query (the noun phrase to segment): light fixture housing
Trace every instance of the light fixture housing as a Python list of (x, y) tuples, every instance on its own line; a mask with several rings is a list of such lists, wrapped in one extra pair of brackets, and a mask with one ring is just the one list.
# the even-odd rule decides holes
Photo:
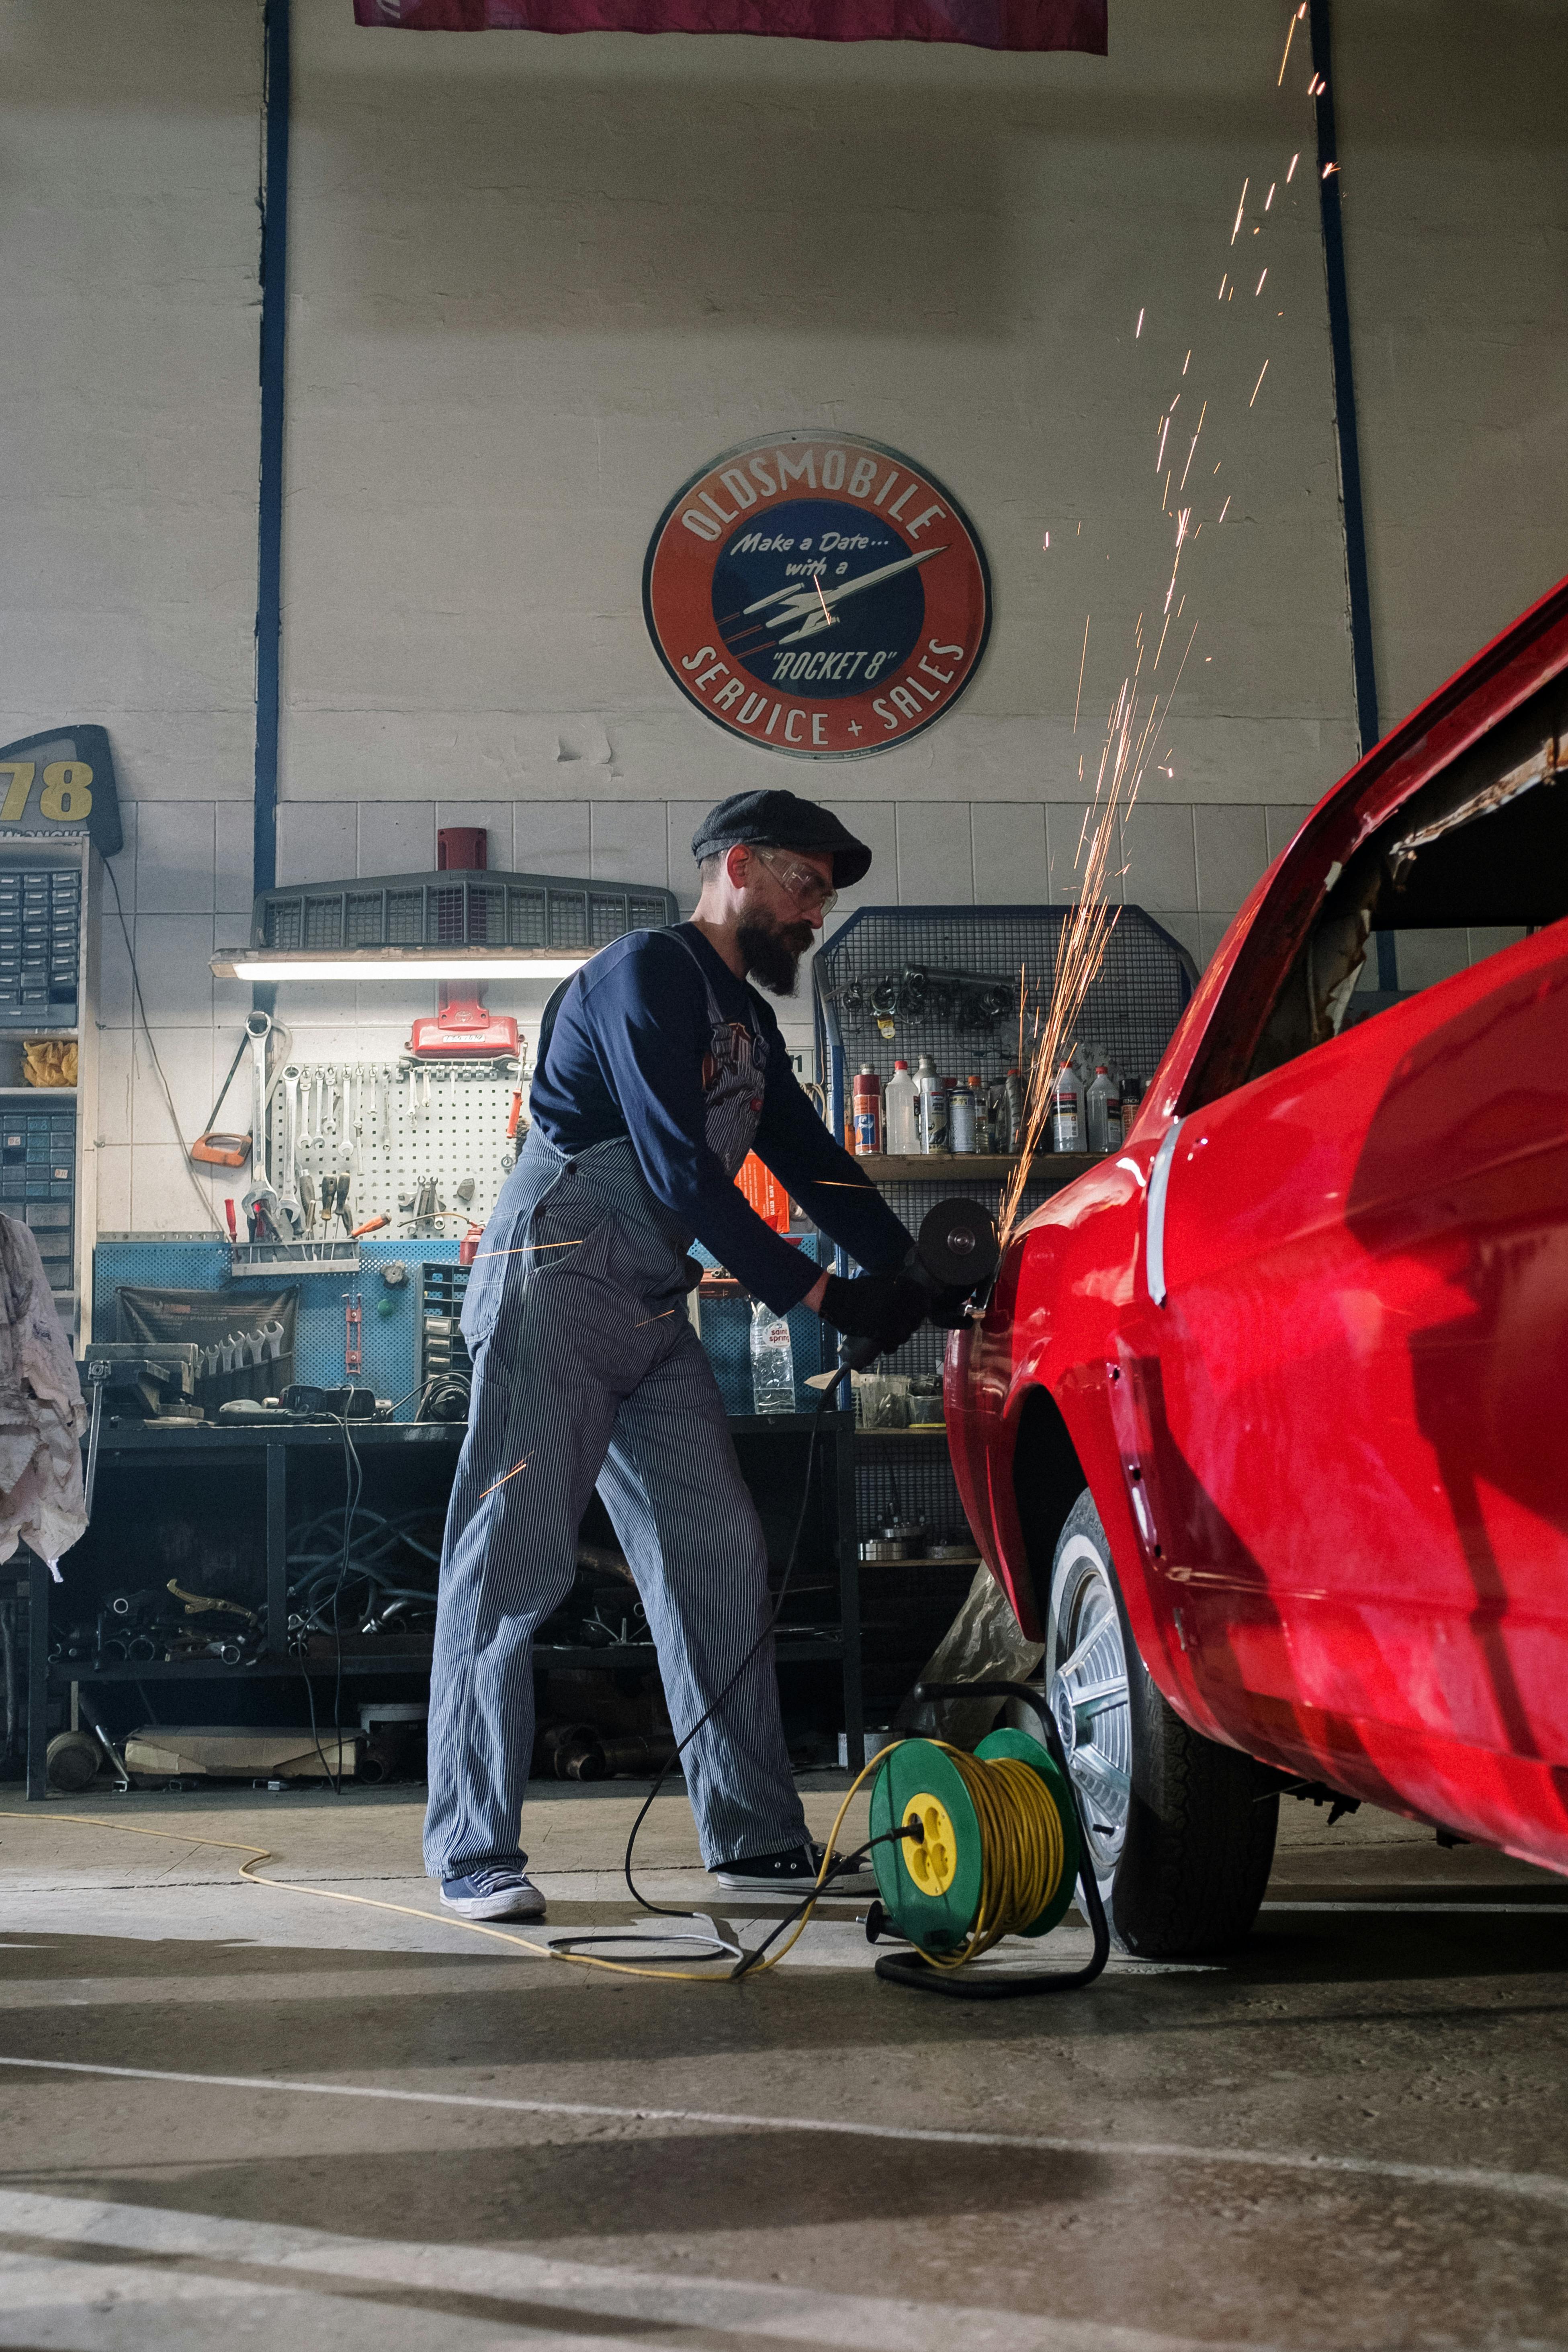
[(473, 982), (504, 979), (553, 982), (570, 976), (590, 959), (593, 950), (562, 951), (439, 946), (426, 948), (357, 948), (308, 951), (248, 948), (233, 950), (211, 958), (214, 977), (262, 983), (318, 982), (341, 979), (352, 982), (459, 979)]
[(395, 876), (358, 877), (274, 887), (255, 898), (249, 942), (212, 957), (213, 974), (258, 983), (427, 980), (479, 984), (493, 979), (552, 984), (574, 972), (600, 949), (632, 929), (666, 928), (680, 919), (675, 895), (664, 887), (464, 867)]

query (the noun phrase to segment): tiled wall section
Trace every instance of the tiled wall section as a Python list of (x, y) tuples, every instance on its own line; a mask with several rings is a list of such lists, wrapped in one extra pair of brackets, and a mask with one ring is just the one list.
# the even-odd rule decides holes
[[(184, 1137), (200, 1133), (242, 1033), (249, 988), (210, 977), (213, 952), (248, 939), (251, 811), (239, 803), (142, 801), (125, 805), (126, 848), (112, 863), (136, 959), (145, 1012)], [(486, 825), (492, 867), (669, 884), (688, 908), (696, 890), (689, 842), (706, 803), (517, 802), (289, 803), (279, 814), (279, 881), (426, 870), (434, 866), (438, 825)], [(1082, 804), (993, 802), (942, 804), (843, 800), (834, 803), (843, 821), (873, 846), (876, 860), (865, 885), (843, 897), (846, 911), (860, 903), (1009, 903), (1070, 898), (1083, 817)], [(217, 1216), (235, 1180), (197, 1175), (182, 1150), (145, 1036), (135, 1034), (131, 968), (110, 888), (101, 886), (100, 1223), (103, 1229), (186, 1230)], [(1136, 808), (1123, 824), (1120, 892), (1156, 915), (1203, 965), (1245, 892), (1306, 814), (1301, 808), (1163, 803)], [(300, 1058), (394, 1058), (405, 1042), (410, 1017), (434, 1009), (433, 988), (366, 984), (351, 991), (336, 985), (280, 990), (279, 1006)], [(494, 987), (489, 1001), (535, 1028), (544, 992)], [(248, 1100), (243, 1068), (225, 1106), (223, 1124), (244, 1128)], [(811, 1043), (805, 986), (784, 1024), (793, 1045)]]

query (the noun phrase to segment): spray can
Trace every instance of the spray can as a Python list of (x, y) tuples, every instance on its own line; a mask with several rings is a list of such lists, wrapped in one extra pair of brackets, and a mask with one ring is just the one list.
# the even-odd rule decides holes
[(868, 1066), (862, 1066), (853, 1080), (853, 1106), (854, 1150), (857, 1156), (879, 1155), (883, 1149), (882, 1089), (880, 1076)]
[(960, 1078), (953, 1084), (948, 1105), (949, 1125), (949, 1147), (953, 1153), (973, 1154), (976, 1149), (975, 1097), (969, 1085)]
[(884, 1104), (885, 1147), (889, 1155), (912, 1156), (920, 1151), (917, 1093), (905, 1059), (896, 1059), (893, 1075), (885, 1090)]
[(1100, 1153), (1120, 1148), (1122, 1135), (1120, 1087), (1110, 1075), (1108, 1066), (1102, 1062), (1096, 1066), (1095, 1076), (1088, 1090), (1086, 1104), (1089, 1150)]
[(1082, 1090), (1075, 1065), (1069, 1056), (1060, 1066), (1052, 1090), (1051, 1139), (1053, 1151), (1076, 1154), (1083, 1149)]
[(947, 1099), (945, 1089), (930, 1055), (921, 1055), (915, 1076), (920, 1122), (920, 1150), (925, 1153), (944, 1153), (948, 1150)]

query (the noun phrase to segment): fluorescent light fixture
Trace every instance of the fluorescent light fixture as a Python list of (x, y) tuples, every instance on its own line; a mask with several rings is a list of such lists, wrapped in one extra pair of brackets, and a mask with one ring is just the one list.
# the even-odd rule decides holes
[(308, 952), (240, 949), (210, 960), (215, 977), (265, 982), (308, 982), (344, 979), (352, 981), (458, 980), (483, 981), (497, 979), (555, 981), (571, 976), (589, 960), (593, 950), (563, 952), (432, 947), (426, 950), (345, 950)]

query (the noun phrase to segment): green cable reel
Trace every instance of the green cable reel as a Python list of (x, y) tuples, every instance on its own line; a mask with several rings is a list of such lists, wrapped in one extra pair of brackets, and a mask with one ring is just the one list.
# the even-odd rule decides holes
[[(871, 1849), (880, 1900), (891, 1926), (919, 1949), (940, 1958), (956, 1950), (967, 1937), (980, 1910), (985, 1864), (980, 1824), (961, 1769), (942, 1747), (925, 1738), (904, 1739), (886, 1757), (873, 1782), (869, 1803), (870, 1834), (889, 1839)], [(1060, 1822), (1064, 1857), (1057, 1887), (1038, 1915), (1018, 1932), (1036, 1938), (1058, 1925), (1071, 1904), (1079, 1870), (1080, 1850), (1077, 1814), (1065, 1777), (1038, 1740), (1005, 1727), (991, 1733), (973, 1752), (977, 1762), (1010, 1757), (1026, 1764), (1044, 1783)], [(911, 1817), (919, 1817), (924, 1834), (921, 1842), (889, 1836)]]

